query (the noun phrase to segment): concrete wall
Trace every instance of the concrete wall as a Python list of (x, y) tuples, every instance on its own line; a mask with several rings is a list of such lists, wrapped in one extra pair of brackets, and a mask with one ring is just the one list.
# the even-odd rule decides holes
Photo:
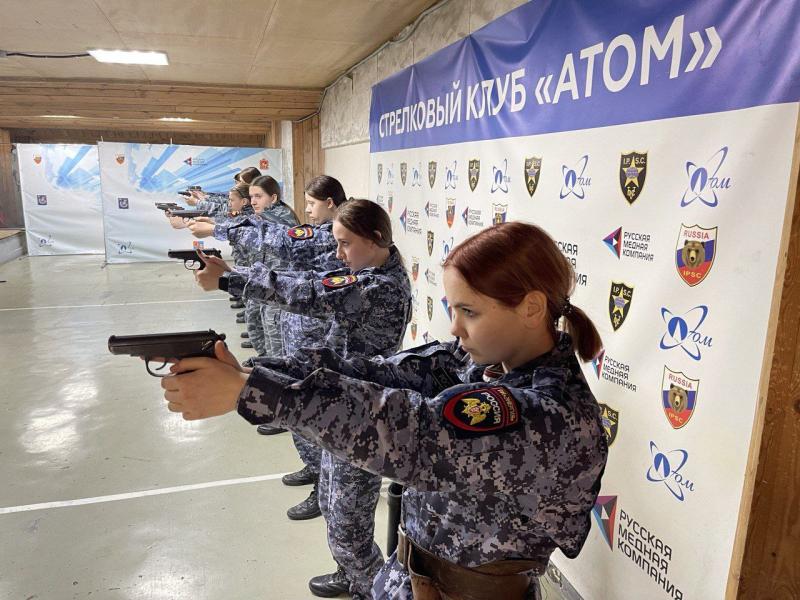
[(462, 38), (509, 11), (524, 3), (524, 0), (450, 0), (442, 3), (422, 21), (412, 35), (406, 41), (390, 44), (328, 90), (321, 109), (321, 137), (326, 173), (341, 180), (348, 195), (367, 195), (369, 166), (369, 112), (372, 86), (389, 76), (423, 59), (444, 47)]

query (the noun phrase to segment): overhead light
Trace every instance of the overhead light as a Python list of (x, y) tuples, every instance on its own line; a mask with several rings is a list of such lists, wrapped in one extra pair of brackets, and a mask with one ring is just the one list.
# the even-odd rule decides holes
[(159, 119), (160, 121), (175, 122), (194, 122), (195, 120), (191, 118), (175, 117), (163, 117)]
[(83, 117), (72, 115), (39, 115), (40, 118), (45, 118), (66, 119), (76, 119), (81, 118)]
[(134, 64), (141, 65), (168, 65), (167, 55), (163, 52), (147, 51), (102, 50), (99, 49), (95, 50), (88, 50), (88, 53), (98, 61), (105, 63)]

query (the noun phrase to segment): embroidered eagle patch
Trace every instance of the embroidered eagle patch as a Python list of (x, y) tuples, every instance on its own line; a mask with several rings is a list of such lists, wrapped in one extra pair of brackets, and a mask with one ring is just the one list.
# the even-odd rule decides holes
[(447, 400), (444, 406), (442, 414), (446, 422), (453, 426), (457, 437), (472, 437), (495, 433), (514, 428), (520, 424), (519, 403), (507, 388), (502, 386), (494, 386), (469, 390), (456, 395)]
[(352, 285), (358, 281), (358, 277), (354, 275), (344, 275), (342, 276), (335, 276), (323, 279), (322, 282), (323, 286), (333, 289), (346, 287)]
[(292, 228), (287, 231), (288, 236), (294, 239), (311, 239), (314, 235), (313, 227), (305, 225), (307, 226), (300, 226)]

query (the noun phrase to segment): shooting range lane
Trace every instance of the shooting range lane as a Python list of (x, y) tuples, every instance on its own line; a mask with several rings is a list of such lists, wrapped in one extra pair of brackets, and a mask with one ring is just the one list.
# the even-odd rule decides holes
[[(0, 309), (43, 308), (35, 310), (0, 310), (0, 361), (3, 366), (0, 431), (0, 508), (16, 510), (0, 515), (0, 538), (14, 541), (0, 552), (0, 573), (14, 573), (13, 577), (0, 576), (0, 598), (63, 598), (72, 597), (189, 599), (271, 597), (279, 584), (281, 598), (308, 598), (307, 577), (332, 570), (322, 519), (290, 523), (284, 511), (306, 497), (309, 488), (288, 488), (276, 476), (301, 467), (288, 435), (263, 437), (236, 415), (191, 424), (167, 411), (158, 381), (146, 374), (143, 361), (109, 354), (106, 344), (109, 334), (186, 331), (213, 328), (238, 342), (241, 326), (236, 325), (226, 295), (202, 293), (180, 262), (104, 266), (99, 256), (21, 258), (0, 267)], [(376, 529), (379, 544), (385, 545), (386, 506), (381, 501)], [(230, 345), (241, 360), (247, 356), (237, 343)], [(240, 480), (275, 475), (271, 479), (248, 482)], [(58, 507), (29, 506), (59, 501)], [(169, 492), (150, 496), (152, 489)], [(218, 481), (226, 484), (200, 487)]]

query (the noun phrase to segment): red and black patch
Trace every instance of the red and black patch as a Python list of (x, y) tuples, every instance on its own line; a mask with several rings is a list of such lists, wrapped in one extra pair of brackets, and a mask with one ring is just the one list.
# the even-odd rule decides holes
[(515, 428), (520, 424), (520, 412), (518, 402), (507, 388), (502, 386), (495, 386), (469, 390), (456, 395), (451, 398), (445, 403), (442, 414), (445, 420), (455, 428), (455, 432), (458, 437), (472, 437), (495, 433)]
[(321, 284), (325, 287), (333, 289), (346, 287), (354, 284), (358, 281), (358, 277), (354, 275), (343, 275), (341, 276), (335, 276), (323, 279)]
[(306, 225), (292, 228), (287, 231), (287, 235), (291, 238), (296, 239), (310, 239), (314, 237), (314, 232), (311, 226)]

